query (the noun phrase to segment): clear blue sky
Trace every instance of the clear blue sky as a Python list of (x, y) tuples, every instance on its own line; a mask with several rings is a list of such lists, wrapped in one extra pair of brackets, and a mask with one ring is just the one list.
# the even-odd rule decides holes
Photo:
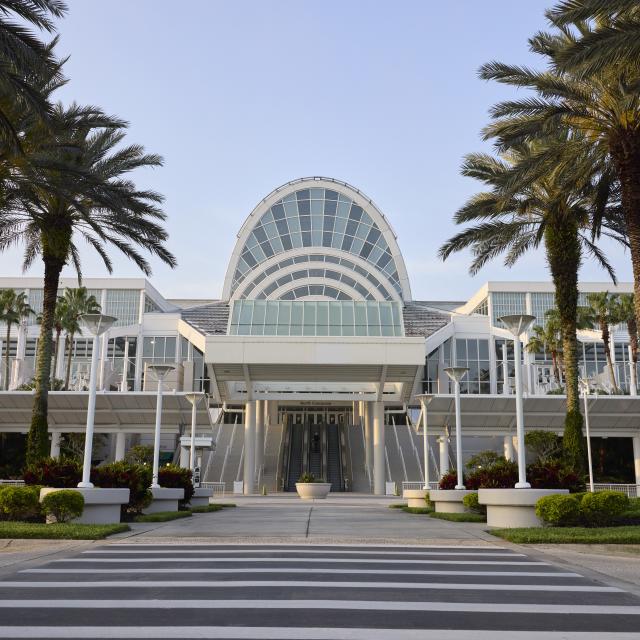
[[(453, 233), (452, 214), (479, 185), (458, 175), (463, 154), (487, 148), (478, 133), (487, 121), (487, 108), (512, 92), (476, 78), (479, 65), (492, 59), (518, 63), (534, 63), (527, 49), (527, 37), (545, 26), (543, 11), (553, 0), (457, 0), (453, 2), (348, 0), (191, 0), (179, 3), (162, 0), (70, 0), (70, 15), (60, 23), (60, 52), (71, 56), (65, 70), (71, 81), (59, 94), (61, 100), (95, 104), (132, 122), (128, 139), (164, 156), (165, 167), (138, 175), (139, 184), (154, 187), (165, 195), (171, 248), (180, 263), (174, 272), (155, 261), (152, 282), (166, 296), (218, 297), (238, 229), (253, 207), (273, 188), (299, 176), (324, 175), (342, 179), (360, 188), (378, 204), (394, 226), (406, 261), (415, 299), (464, 299), (486, 280), (548, 279), (542, 253), (531, 255), (510, 271), (496, 261), (474, 278), (467, 276), (468, 256), (459, 255), (441, 264), (436, 249)], [(609, 252), (622, 280), (630, 279), (629, 258), (614, 245)], [(0, 255), (0, 274), (19, 275), (17, 252)], [(101, 276), (107, 273), (95, 255), (85, 251), (84, 276)], [(140, 272), (113, 249), (115, 275), (134, 276)], [(606, 280), (606, 275), (589, 262), (582, 270), (581, 279)], [(40, 264), (29, 273), (41, 274)]]

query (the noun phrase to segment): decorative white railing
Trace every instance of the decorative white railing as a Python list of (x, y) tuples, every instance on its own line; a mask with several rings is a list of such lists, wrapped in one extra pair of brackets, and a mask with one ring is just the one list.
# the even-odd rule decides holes
[(609, 491), (617, 491), (625, 493), (630, 498), (636, 498), (640, 496), (640, 485), (636, 484), (625, 484), (603, 483), (594, 483), (594, 492)]
[(11, 486), (22, 486), (25, 484), (24, 480), (8, 479), (0, 479), (0, 485)]
[[(403, 491), (406, 490), (416, 490), (424, 488), (424, 482), (420, 481), (406, 481), (402, 483), (402, 487)], [(430, 489), (437, 489), (440, 484), (436, 481), (430, 481), (428, 484)]]
[(213, 495), (224, 496), (225, 494), (225, 482), (201, 482), (199, 486), (202, 488), (213, 489)]

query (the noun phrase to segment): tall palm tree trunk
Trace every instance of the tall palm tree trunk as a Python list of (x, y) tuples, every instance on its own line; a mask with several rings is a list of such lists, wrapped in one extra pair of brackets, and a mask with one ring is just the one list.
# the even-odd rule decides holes
[(545, 232), (545, 242), (547, 257), (555, 289), (555, 300), (560, 319), (565, 371), (566, 406), (567, 410), (565, 421), (563, 444), (565, 460), (578, 471), (584, 471), (585, 446), (582, 431), (583, 420), (580, 408), (577, 340), (578, 273), (581, 262), (581, 250), (579, 241), (577, 224), (574, 219), (560, 216), (556, 224), (548, 226)]
[(555, 380), (559, 387), (561, 386), (561, 382), (559, 366), (558, 361), (558, 355), (555, 350), (551, 352), (552, 360), (552, 367), (554, 375)]
[(66, 368), (64, 387), (68, 391), (69, 387), (72, 360), (74, 341), (74, 334), (73, 332), (67, 335), (68, 346), (68, 350)]
[(10, 374), (10, 341), (11, 325), (12, 323), (7, 321), (7, 327), (5, 347), (5, 367), (4, 382), (3, 386), (4, 390), (9, 390)]
[(48, 395), (50, 383), (53, 328), (60, 274), (64, 265), (64, 260), (60, 260), (45, 253), (43, 257), (45, 269), (44, 276), (43, 308), (37, 352), (36, 364), (35, 389), (31, 423), (27, 441), (27, 453), (26, 458), (27, 464), (32, 464), (47, 456), (49, 452), (48, 437)]
[(57, 368), (59, 353), (59, 348), (61, 332), (61, 328), (57, 328), (56, 331), (55, 348), (54, 352), (52, 368), (51, 373), (51, 382), (53, 383), (57, 372)]
[(605, 357), (609, 374), (610, 382), (615, 393), (617, 387), (615, 372), (611, 356), (611, 352), (610, 331), (607, 323), (603, 322), (600, 327), (605, 353)]
[(621, 136), (610, 145), (611, 154), (621, 183), (621, 201), (626, 223), (631, 257), (634, 282), (634, 303), (637, 323), (640, 327), (640, 130), (636, 130), (635, 135)]

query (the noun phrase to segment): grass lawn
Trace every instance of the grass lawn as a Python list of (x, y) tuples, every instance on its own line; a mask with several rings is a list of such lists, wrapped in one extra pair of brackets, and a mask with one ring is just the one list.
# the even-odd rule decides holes
[(217, 504), (210, 504), (201, 506), (193, 507), (189, 509), (191, 513), (197, 514), (198, 513), (204, 513), (215, 512), (223, 509), (223, 505)]
[(433, 509), (429, 507), (411, 507), (404, 505), (401, 506), (402, 511), (413, 514), (429, 514), (433, 513)]
[(29, 539), (58, 539), (81, 540), (94, 540), (103, 539), (110, 535), (131, 530), (127, 524), (86, 524), (64, 523), (49, 524), (6, 521), (0, 523), (0, 538)]
[(433, 512), (430, 517), (455, 522), (467, 522), (482, 523), (486, 522), (486, 516), (481, 514), (468, 512), (462, 513), (447, 513)]
[(389, 508), (394, 509), (403, 509), (408, 505), (406, 505), (402, 503), (396, 503), (389, 505)]
[(134, 522), (141, 523), (149, 523), (164, 522), (192, 516), (192, 512), (189, 510), (187, 511), (174, 511), (160, 512), (148, 514), (144, 514), (137, 516), (134, 520)]
[(640, 544), (640, 526), (620, 526), (616, 527), (589, 528), (581, 527), (528, 528), (496, 529), (487, 530), (489, 533), (514, 543), (527, 544), (626, 544)]

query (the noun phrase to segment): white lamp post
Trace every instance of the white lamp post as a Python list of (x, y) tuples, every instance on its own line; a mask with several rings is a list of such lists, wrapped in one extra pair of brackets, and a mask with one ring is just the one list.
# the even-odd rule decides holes
[(421, 394), (416, 397), (420, 400), (422, 410), (423, 444), (424, 468), (424, 489), (429, 490), (429, 472), (428, 449), (427, 417), (427, 405), (433, 400), (434, 396), (431, 394)]
[(82, 479), (78, 486), (80, 488), (94, 488), (90, 480), (94, 426), (95, 415), (97, 370), (99, 358), (99, 348), (100, 342), (99, 337), (110, 328), (118, 318), (97, 313), (95, 314), (84, 314), (79, 317), (84, 326), (93, 336), (93, 342), (89, 386), (89, 391), (85, 437), (85, 442)]
[(587, 378), (580, 378), (580, 385), (583, 391), (584, 407), (585, 422), (587, 446), (589, 480), (590, 490), (593, 494), (594, 491), (593, 469), (592, 460), (592, 455), (590, 437), (589, 406), (588, 408), (588, 397), (590, 389), (590, 380)]
[(464, 490), (463, 477), (462, 452), (461, 417), (460, 396), (460, 382), (469, 370), (467, 367), (450, 367), (444, 369), (445, 372), (454, 383), (455, 391), (455, 409), (456, 431), (456, 452), (457, 474), (457, 482), (455, 489), (460, 490)]
[(524, 314), (505, 315), (499, 319), (514, 337), (515, 382), (516, 394), (516, 412), (517, 434), (518, 445), (517, 450), (519, 479), (514, 488), (530, 488), (531, 486), (526, 480), (526, 466), (524, 428), (521, 352), (520, 335), (528, 330), (536, 320), (535, 316)]
[(194, 392), (185, 394), (186, 399), (192, 404), (191, 426), (191, 430), (190, 453), (189, 464), (192, 474), (194, 473), (195, 465), (195, 438), (197, 415), (197, 406), (205, 398), (205, 393), (199, 392)]
[(169, 372), (174, 369), (174, 365), (162, 364), (151, 364), (146, 367), (153, 375), (158, 383), (157, 391), (156, 414), (154, 437), (153, 468), (152, 475), (152, 480), (151, 489), (161, 488), (158, 482), (159, 466), (159, 456), (162, 410), (162, 392), (163, 382)]

